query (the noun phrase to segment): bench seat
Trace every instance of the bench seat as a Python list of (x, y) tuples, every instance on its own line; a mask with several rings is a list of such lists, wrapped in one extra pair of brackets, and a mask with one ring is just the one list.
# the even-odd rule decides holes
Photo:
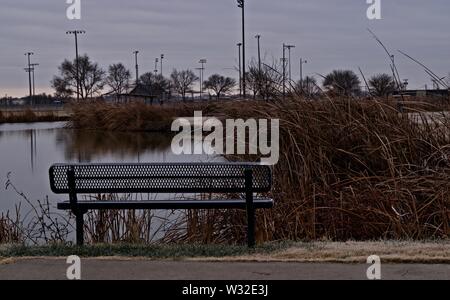
[[(83, 210), (92, 210), (115, 209), (119, 210), (126, 209), (136, 209), (141, 210), (150, 209), (154, 210), (163, 209), (174, 209), (172, 210), (181, 209), (246, 209), (247, 205), (245, 199), (230, 200), (226, 199), (224, 200), (166, 200), (162, 201), (158, 200), (150, 201), (125, 201), (121, 202), (115, 201), (77, 201), (77, 207)], [(273, 199), (267, 199), (254, 199), (254, 208), (267, 209), (273, 208), (274, 204)], [(70, 202), (66, 201), (67, 202), (61, 202), (57, 204), (57, 208), (61, 210), (69, 210), (72, 208)]]

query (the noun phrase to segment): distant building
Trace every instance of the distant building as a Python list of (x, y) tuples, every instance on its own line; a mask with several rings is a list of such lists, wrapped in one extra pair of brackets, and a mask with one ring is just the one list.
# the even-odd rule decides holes
[(129, 93), (121, 95), (121, 98), (125, 98), (125, 102), (131, 102), (138, 101), (149, 104), (153, 104), (154, 100), (160, 97), (154, 95), (150, 89), (145, 86), (141, 84), (137, 84)]
[(153, 104), (154, 100), (160, 98), (155, 95), (144, 85), (138, 84), (128, 93), (120, 94), (119, 95), (113, 92), (105, 93), (107, 94), (102, 95), (102, 98), (107, 101), (114, 102), (119, 102), (123, 103), (132, 102), (142, 102), (148, 104)]

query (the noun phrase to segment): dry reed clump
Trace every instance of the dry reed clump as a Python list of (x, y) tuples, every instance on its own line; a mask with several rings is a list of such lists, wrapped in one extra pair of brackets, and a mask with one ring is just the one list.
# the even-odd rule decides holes
[(188, 105), (164, 106), (148, 105), (140, 102), (136, 102), (121, 104), (109, 103), (101, 101), (94, 101), (96, 102), (73, 104), (72, 109), (73, 113), (70, 121), (70, 127), (78, 129), (91, 129), (113, 131), (143, 131), (170, 132), (173, 119), (179, 116), (186, 116), (193, 115), (194, 109)]
[[(274, 168), (275, 187), (273, 194), (276, 204), (273, 210), (260, 211), (258, 218), (258, 236), (260, 241), (275, 240), (312, 240), (323, 239), (340, 240), (449, 238), (450, 230), (450, 122), (448, 115), (436, 117), (423, 113), (419, 113), (420, 120), (413, 120), (406, 114), (400, 114), (390, 106), (377, 101), (372, 102), (339, 100), (308, 102), (295, 99), (280, 103), (268, 103), (256, 102), (231, 106), (223, 109), (229, 118), (280, 118), (280, 161)], [(213, 237), (226, 236), (228, 241), (243, 241), (245, 237), (245, 214), (238, 212), (223, 211), (208, 213), (201, 221), (202, 225), (196, 224), (205, 234), (198, 230), (201, 239), (215, 231)], [(214, 229), (205, 230), (210, 219), (216, 220)], [(192, 224), (198, 223), (196, 217), (191, 219)]]
[(10, 112), (4, 112), (0, 111), (0, 123), (20, 123), (43, 122), (47, 122), (66, 121), (67, 117), (55, 115), (53, 112), (39, 113), (35, 112), (29, 108), (22, 111)]
[(22, 243), (24, 240), (21, 230), (16, 226), (20, 217), (18, 209), (15, 216), (11, 216), (9, 212), (0, 214), (0, 244), (13, 244)]
[[(85, 241), (90, 244), (110, 243), (150, 244), (159, 241), (171, 242), (179, 240), (178, 236), (184, 231), (184, 214), (176, 211), (165, 212), (157, 211), (110, 210), (106, 211), (90, 211), (85, 217)], [(38, 200), (34, 201), (30, 200), (24, 193), (20, 192), (8, 178), (6, 187), (15, 191), (21, 200), (16, 206), (14, 213), (7, 212), (0, 215), (0, 244), (47, 245), (69, 243), (75, 239), (74, 215), (69, 212), (58, 213), (48, 200), (42, 201)], [(86, 196), (85, 201), (93, 200), (116, 201), (132, 201), (152, 199), (154, 195), (98, 195)]]

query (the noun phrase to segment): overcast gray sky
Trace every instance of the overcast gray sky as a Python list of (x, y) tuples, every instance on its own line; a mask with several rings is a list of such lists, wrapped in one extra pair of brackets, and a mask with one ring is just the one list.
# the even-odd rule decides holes
[[(240, 12), (234, 0), (82, 0), (82, 20), (69, 21), (66, 16), (67, 5), (65, 0), (0, 0), (0, 95), (24, 96), (27, 92), (28, 77), (23, 69), (26, 65), (25, 51), (34, 51), (33, 61), (41, 64), (36, 71), (36, 92), (52, 92), (49, 83), (63, 59), (75, 57), (73, 37), (65, 34), (65, 30), (82, 29), (88, 32), (79, 39), (80, 53), (87, 53), (105, 69), (111, 63), (122, 62), (132, 70), (134, 65), (132, 51), (136, 49), (140, 50), (141, 73), (154, 69), (154, 59), (162, 53), (166, 56), (164, 69), (166, 75), (174, 68), (196, 68), (199, 58), (208, 58), (206, 74), (221, 73), (236, 77), (238, 73), (230, 69), (237, 65), (237, 50), (236, 43), (240, 41)], [(249, 59), (256, 56), (256, 34), (260, 33), (263, 53), (268, 60), (281, 57), (282, 43), (286, 42), (298, 46), (292, 51), (293, 76), (299, 77), (299, 57), (306, 57), (305, 76), (315, 72), (324, 74), (336, 68), (357, 70), (359, 65), (367, 75), (389, 71), (389, 65), (383, 51), (366, 30), (370, 27), (393, 52), (400, 49), (423, 61), (438, 74), (444, 76), (450, 72), (450, 0), (382, 0), (382, 20), (369, 21), (366, 16), (368, 5), (364, 0), (246, 0), (247, 10), (247, 51)], [(425, 84), (431, 85), (430, 79), (419, 67), (395, 52), (401, 78), (409, 78), (412, 87), (423, 88)]]

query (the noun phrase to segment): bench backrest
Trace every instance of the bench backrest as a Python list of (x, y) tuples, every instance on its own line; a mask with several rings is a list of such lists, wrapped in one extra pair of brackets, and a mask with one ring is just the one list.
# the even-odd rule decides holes
[(252, 192), (270, 192), (272, 184), (272, 172), (270, 167), (258, 164), (238, 163), (154, 163), (150, 164), (55, 164), (49, 170), (51, 190), (57, 194), (67, 194), (71, 193), (82, 194), (105, 193), (222, 193), (246, 192), (246, 175), (251, 171)]

